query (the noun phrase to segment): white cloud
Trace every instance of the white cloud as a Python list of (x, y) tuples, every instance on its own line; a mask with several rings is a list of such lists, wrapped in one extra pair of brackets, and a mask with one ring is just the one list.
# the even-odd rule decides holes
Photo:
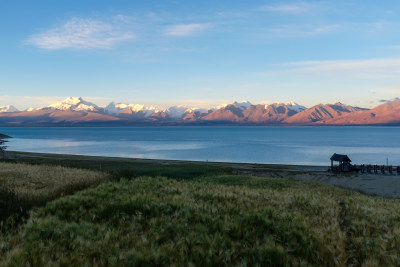
[(370, 79), (379, 79), (386, 78), (399, 79), (400, 75), (400, 58), (391, 58), (387, 59), (378, 59), (356, 60), (338, 60), (316, 61), (308, 61), (288, 63), (284, 64), (284, 67), (290, 68), (287, 71), (299, 73), (312, 74), (316, 74), (328, 76), (361, 78)]
[(275, 65), (274, 69), (261, 73), (256, 76), (265, 80), (266, 88), (274, 88), (274, 95), (279, 99), (285, 99), (289, 93), (296, 102), (307, 105), (315, 104), (319, 102), (327, 102), (340, 101), (349, 104), (359, 106), (371, 106), (376, 105), (379, 99), (391, 99), (399, 96), (400, 74), (400, 58), (382, 58), (380, 59), (342, 60), (330, 60), (308, 61), (292, 62)]
[(281, 37), (304, 37), (313, 36), (330, 33), (340, 28), (340, 25), (335, 24), (335, 25), (314, 26), (308, 25), (304, 26), (294, 25), (282, 25), (278, 27), (268, 29), (268, 33), (277, 35)]
[(88, 49), (92, 48), (105, 49), (111, 48), (121, 42), (133, 39), (135, 36), (131, 33), (120, 30), (114, 25), (98, 20), (73, 18), (62, 26), (53, 28), (44, 32), (30, 36), (26, 43), (31, 44), (43, 49), (53, 50), (69, 48), (78, 49)]
[(166, 27), (164, 34), (170, 36), (188, 36), (197, 34), (211, 27), (211, 25), (209, 24), (177, 24), (179, 25), (174, 25)]
[(311, 9), (311, 5), (308, 3), (301, 2), (301, 3), (288, 4), (280, 5), (269, 5), (261, 7), (261, 10), (266, 11), (276, 12), (280, 13), (289, 14), (298, 14), (306, 12), (310, 10)]

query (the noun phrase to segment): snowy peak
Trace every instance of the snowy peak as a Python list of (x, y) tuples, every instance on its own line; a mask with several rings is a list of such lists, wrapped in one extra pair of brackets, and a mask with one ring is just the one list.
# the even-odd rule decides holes
[(175, 119), (179, 119), (182, 118), (185, 113), (190, 113), (193, 111), (188, 106), (182, 105), (178, 105), (180, 106), (174, 106), (170, 107), (166, 110), (165, 111), (167, 115), (171, 118)]
[(148, 107), (144, 105), (138, 104), (130, 104), (120, 103), (114, 104), (116, 103), (112, 102), (104, 109), (106, 113), (111, 115), (130, 114), (142, 113), (145, 117), (149, 117), (150, 116), (155, 112), (157, 111), (155, 107), (152, 106)]
[(195, 113), (193, 112), (207, 113), (207, 109), (197, 108), (196, 106), (195, 108), (184, 105), (179, 105), (177, 106), (172, 106), (165, 110), (165, 112), (168, 116), (169, 117), (173, 119), (182, 119), (186, 114)]
[(221, 104), (217, 106), (215, 106), (217, 107), (210, 109), (214, 111), (220, 109), (227, 107), (229, 104)]
[[(275, 102), (272, 104), (271, 105), (276, 107), (280, 106), (284, 106), (288, 108), (290, 110), (297, 112), (297, 113), (303, 111), (307, 109), (306, 107), (298, 104), (292, 101), (288, 101), (290, 102)], [(266, 110), (267, 108), (268, 105), (266, 105)]]
[[(227, 108), (234, 106), (232, 107), (239, 108), (242, 112), (253, 105), (249, 102), (250, 101), (244, 100), (240, 102), (236, 101), (230, 104), (225, 104), (227, 103), (221, 104), (213, 108), (208, 109), (214, 111), (218, 110), (223, 109)], [(204, 112), (207, 112), (208, 110), (203, 108)]]
[(241, 101), (243, 102), (238, 102), (236, 101), (232, 104), (235, 105), (240, 108), (240, 109), (245, 110), (251, 106), (253, 105), (248, 101), (246, 100)]
[(68, 98), (67, 98), (61, 102), (48, 106), (48, 108), (54, 109), (57, 110), (64, 110), (83, 111), (92, 111), (96, 112), (102, 110), (98, 106), (90, 102), (85, 101), (85, 100), (80, 97), (70, 97)]
[(18, 112), (20, 110), (16, 109), (13, 105), (9, 105), (7, 106), (0, 106), (0, 113)]
[(87, 102), (85, 101), (80, 97), (68, 97), (70, 98), (66, 98), (62, 103), (68, 104), (75, 105), (75, 106), (83, 102)]

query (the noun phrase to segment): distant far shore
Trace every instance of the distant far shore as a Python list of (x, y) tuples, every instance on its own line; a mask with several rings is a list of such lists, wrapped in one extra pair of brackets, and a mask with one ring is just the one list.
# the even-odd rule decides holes
[(146, 123), (132, 123), (128, 124), (106, 123), (82, 123), (65, 124), (56, 123), (52, 124), (0, 124), (0, 128), (12, 128), (47, 127), (55, 127), (59, 128), (66, 127), (70, 128), (79, 127), (88, 127), (86, 128), (95, 127), (103, 128), (116, 127), (120, 128), (139, 127), (295, 127), (338, 127), (400, 127), (400, 123), (382, 124), (257, 124), (251, 123), (247, 124), (241, 123), (234, 124), (236, 123), (156, 123), (152, 124)]

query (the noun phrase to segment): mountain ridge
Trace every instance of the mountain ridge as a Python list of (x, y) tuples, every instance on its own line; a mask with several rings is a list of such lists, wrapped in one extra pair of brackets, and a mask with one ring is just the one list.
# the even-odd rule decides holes
[(192, 107), (185, 105), (172, 106), (164, 110), (160, 110), (154, 107), (140, 104), (111, 103), (103, 108), (80, 97), (70, 97), (61, 102), (37, 109), (31, 108), (21, 112), (13, 106), (0, 107), (0, 125), (28, 126), (33, 125), (109, 125), (117, 126), (144, 125), (400, 125), (400, 100), (395, 100), (384, 103), (372, 109), (355, 107), (338, 102), (334, 104), (320, 104), (307, 108), (294, 102), (281, 103), (277, 102), (269, 104), (253, 104), (246, 100), (229, 104), (223, 104), (213, 108), (207, 109)]

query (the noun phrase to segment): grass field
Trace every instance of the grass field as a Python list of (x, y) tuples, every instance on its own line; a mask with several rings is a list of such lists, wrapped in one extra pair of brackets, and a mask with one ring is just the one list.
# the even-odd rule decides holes
[[(33, 209), (27, 219), (14, 228), (2, 233), (0, 243), (0, 266), (76, 266), (95, 265), (126, 266), (189, 265), (300, 266), (398, 266), (400, 262), (400, 200), (369, 196), (329, 186), (284, 179), (245, 175), (231, 175), (228, 167), (202, 170), (195, 164), (192, 170), (189, 163), (183, 166), (173, 165), (169, 171), (167, 164), (152, 169), (156, 173), (163, 169), (164, 174), (170, 172), (171, 176), (166, 177), (151, 176), (117, 177), (115, 170), (109, 170), (114, 176), (99, 172), (90, 172), (93, 177), (93, 183), (86, 183), (82, 188), (106, 180), (101, 184), (64, 196), (43, 193), (48, 199), (46, 204)], [(86, 171), (59, 167), (22, 165), (26, 168), (43, 168), (44, 173), (62, 169), (62, 173), (74, 173), (71, 177), (63, 180), (83, 181), (87, 175)], [(12, 185), (25, 195), (35, 194), (42, 189), (29, 184), (30, 178), (23, 182), (14, 181)], [(140, 172), (151, 172), (149, 165), (143, 164)], [(136, 169), (125, 170), (121, 168), (119, 173), (134, 174)], [(14, 168), (16, 178), (20, 169)], [(69, 185), (66, 181), (57, 185)], [(45, 188), (57, 188), (49, 185)], [(51, 178), (46, 183), (53, 183)]]
[(37, 165), (32, 165), (21, 163), (8, 163), (0, 162), (0, 228), (14, 224), (20, 220), (28, 211), (31, 207), (43, 205), (49, 201), (57, 198), (100, 183), (110, 179), (111, 175), (104, 173), (81, 169), (68, 168), (59, 166)]
[(194, 177), (227, 174), (245, 174), (264, 175), (281, 177), (282, 174), (318, 172), (326, 172), (327, 167), (296, 166), (290, 165), (259, 164), (237, 163), (213, 162), (187, 161), (169, 160), (155, 160), (92, 156), (74, 155), (51, 154), (22, 152), (9, 152), (13, 156), (4, 162), (20, 163), (24, 163), (36, 165), (47, 165), (60, 166), (108, 172), (116, 177), (161, 176), (178, 179), (190, 179)]

